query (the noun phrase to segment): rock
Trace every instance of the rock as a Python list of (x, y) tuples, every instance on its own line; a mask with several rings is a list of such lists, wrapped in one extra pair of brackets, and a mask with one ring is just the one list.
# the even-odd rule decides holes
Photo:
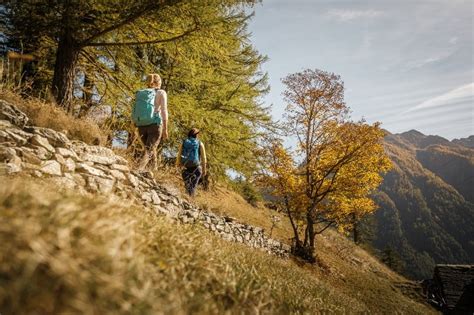
[(40, 146), (36, 146), (33, 150), (34, 154), (39, 158), (43, 160), (47, 160), (51, 158), (53, 154), (44, 148)]
[(115, 178), (119, 180), (126, 180), (126, 179), (125, 175), (121, 172), (117, 170), (111, 169), (113, 170), (109, 170), (109, 174)]
[(127, 174), (127, 177), (130, 184), (134, 187), (138, 187), (139, 183), (138, 179), (133, 175), (131, 174)]
[(0, 129), (4, 129), (13, 127), (13, 125), (7, 120), (0, 120)]
[(14, 157), (17, 157), (16, 152), (13, 148), (7, 147), (0, 147), (0, 162), (4, 162), (7, 163), (11, 161)]
[(117, 170), (125, 172), (129, 172), (130, 170), (128, 166), (126, 165), (116, 164), (112, 164), (110, 167), (115, 170)]
[(19, 165), (15, 163), (7, 163), (5, 164), (4, 165), (4, 170), (2, 170), (2, 174), (4, 172), (7, 174), (11, 174), (19, 172), (22, 170), (21, 165)]
[(87, 153), (81, 155), (80, 156), (83, 160), (88, 161), (99, 164), (108, 165), (114, 164), (116, 160), (114, 157), (109, 157), (105, 156), (95, 155)]
[(28, 118), (27, 115), (18, 109), (13, 105), (9, 103), (8, 103), (4, 100), (0, 100), (0, 119), (9, 121), (11, 123), (21, 128), (25, 127), (28, 122)]
[(103, 194), (109, 194), (113, 192), (115, 183), (115, 179), (109, 178), (95, 178), (96, 181), (98, 185), (99, 192)]
[(35, 152), (33, 149), (29, 148), (21, 147), (23, 148), (16, 148), (17, 151), (19, 155), (22, 159), (25, 162), (36, 165), (40, 165), (42, 161), (35, 153)]
[(74, 172), (76, 167), (76, 164), (72, 158), (69, 158), (65, 159), (64, 164), (62, 164), (62, 169), (66, 172)]
[(151, 190), (151, 195), (152, 203), (156, 205), (158, 205), (162, 202), (161, 201), (156, 191), (155, 190)]
[(117, 157), (112, 150), (104, 147), (98, 146), (90, 146), (86, 145), (84, 146), (80, 146), (76, 149), (79, 154), (79, 157), (84, 160), (99, 164), (108, 165), (116, 164), (118, 160)]
[(52, 153), (56, 151), (55, 150), (54, 147), (50, 145), (49, 141), (45, 138), (39, 135), (34, 135), (34, 136), (30, 138), (30, 142), (35, 145), (42, 147), (48, 151)]
[(35, 170), (32, 172), (32, 174), (35, 178), (36, 177), (40, 178), (43, 177), (43, 173), (39, 172), (41, 171)]
[(40, 169), (43, 173), (56, 176), (61, 176), (62, 174), (61, 170), (61, 166), (57, 161), (53, 160), (49, 160), (44, 162), (43, 162)]
[(76, 183), (78, 186), (85, 187), (87, 183), (85, 178), (79, 174), (75, 173), (70, 175), (72, 176), (72, 178)]
[(106, 175), (104, 172), (86, 164), (87, 163), (78, 163), (76, 166), (76, 170), (82, 173), (84, 173), (95, 176), (100, 176), (105, 177)]
[(72, 158), (68, 158), (66, 159), (61, 155), (55, 152), (54, 157), (61, 165), (63, 171), (66, 172), (74, 172), (76, 167), (76, 165)]
[(114, 179), (92, 176), (86, 176), (86, 186), (87, 190), (94, 193), (109, 194), (113, 192), (115, 181)]
[(53, 153), (53, 158), (59, 162), (59, 163), (63, 165), (64, 163), (65, 165), (65, 159), (62, 155), (55, 153), (54, 155)]
[(24, 133), (25, 132), (17, 132), (22, 130), (14, 129), (7, 129), (3, 131), (9, 136), (6, 137), (8, 137), (16, 143), (20, 145), (24, 145), (27, 143), (29, 135)]
[(118, 155), (115, 155), (116, 159), (116, 162), (115, 163), (119, 165), (126, 165), (124, 166), (128, 165), (128, 161), (124, 158)]
[(52, 180), (62, 188), (70, 189), (74, 189), (77, 185), (76, 183), (73, 179), (66, 177), (56, 177)]
[(56, 153), (61, 155), (65, 158), (71, 157), (72, 158), (76, 161), (80, 161), (80, 160), (76, 153), (73, 151), (65, 148), (57, 147), (55, 150)]
[(6, 143), (10, 143), (14, 144), (15, 142), (10, 135), (10, 134), (3, 130), (0, 130), (0, 143), (2, 143), (2, 145)]
[(48, 128), (36, 127), (27, 127), (26, 126), (25, 131), (38, 135), (39, 135), (47, 139), (53, 146), (58, 147), (68, 147), (70, 146), (70, 142), (66, 135), (62, 133)]
[(152, 198), (150, 193), (149, 192), (145, 192), (141, 194), (141, 199), (145, 201), (146, 202), (152, 202)]

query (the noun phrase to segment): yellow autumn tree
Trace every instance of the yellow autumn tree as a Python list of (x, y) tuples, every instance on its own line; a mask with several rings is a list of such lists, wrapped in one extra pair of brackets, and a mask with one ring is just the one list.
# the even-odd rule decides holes
[(264, 180), (269, 185), (287, 213), (293, 228), (294, 240), (293, 249), (294, 253), (310, 261), (314, 261), (315, 237), (329, 227), (334, 225), (343, 230), (351, 228), (354, 219), (375, 211), (376, 206), (370, 195), (382, 182), (382, 174), (390, 169), (391, 164), (383, 149), (382, 141), (384, 134), (378, 123), (370, 125), (363, 121), (355, 122), (349, 120), (348, 109), (343, 98), (343, 83), (338, 75), (318, 70), (307, 70), (287, 76), (283, 81), (287, 88), (284, 93), (287, 109), (286, 121), (289, 133), (296, 138), (297, 145), (294, 151), (285, 150), (280, 143), (273, 141), (267, 148)]

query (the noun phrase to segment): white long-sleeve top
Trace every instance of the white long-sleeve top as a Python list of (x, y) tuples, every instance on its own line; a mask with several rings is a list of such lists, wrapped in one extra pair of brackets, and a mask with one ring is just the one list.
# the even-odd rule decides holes
[(167, 104), (167, 95), (166, 91), (159, 89), (156, 92), (154, 106), (155, 104), (155, 112), (160, 114), (163, 124), (167, 124), (168, 117)]

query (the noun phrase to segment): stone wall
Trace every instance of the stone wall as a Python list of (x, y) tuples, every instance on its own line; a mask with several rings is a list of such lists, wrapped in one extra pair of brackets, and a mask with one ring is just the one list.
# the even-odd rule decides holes
[(217, 215), (211, 212), (205, 211), (183, 200), (153, 179), (150, 173), (133, 171), (129, 166), (127, 160), (116, 154), (109, 148), (88, 145), (84, 142), (68, 139), (64, 134), (51, 129), (28, 126), (28, 117), (12, 104), (0, 100), (0, 169), (2, 173), (12, 174), (21, 173), (36, 177), (48, 177), (66, 188), (86, 193), (115, 194), (120, 197), (133, 200), (152, 210), (158, 215), (167, 215), (185, 224), (199, 224), (226, 240), (240, 243), (284, 257), (288, 256), (290, 250), (289, 246), (267, 237), (262, 228), (240, 223), (231, 218)]

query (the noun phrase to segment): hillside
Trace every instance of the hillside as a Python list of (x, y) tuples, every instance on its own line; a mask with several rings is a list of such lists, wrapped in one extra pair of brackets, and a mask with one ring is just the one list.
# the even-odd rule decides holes
[(374, 245), (381, 250), (390, 247), (398, 251), (406, 265), (404, 274), (416, 278), (430, 278), (435, 263), (474, 263), (474, 203), (474, 192), (472, 188), (474, 181), (474, 150), (438, 136), (427, 136), (413, 130), (405, 133), (389, 135), (385, 138), (386, 148), (394, 165), (393, 170), (387, 174), (376, 198), (380, 207), (376, 215), (377, 229)]
[[(275, 241), (255, 226), (265, 221), (266, 210), (245, 205), (240, 197), (222, 187), (215, 191), (202, 194), (197, 201), (202, 206), (191, 205), (180, 197), (179, 188), (173, 187), (172, 174), (167, 182), (160, 184), (151, 179), (129, 171), (130, 163), (103, 147), (89, 146), (79, 141), (72, 141), (63, 135), (50, 129), (27, 126), (27, 117), (17, 110), (11, 110), (1, 115), (0, 134), (2, 138), (2, 170), (9, 175), (3, 175), (0, 193), (0, 217), (3, 223), (0, 233), (2, 263), (0, 268), (0, 313), (165, 313), (266, 313), (273, 314), (329, 312), (344, 313), (386, 313), (395, 310), (402, 313), (432, 313), (431, 309), (420, 302), (419, 287), (393, 272), (333, 230), (318, 239), (318, 262), (316, 267), (292, 258), (278, 258), (285, 250), (284, 242), (288, 241), (289, 231), (283, 222), (274, 232)], [(232, 215), (235, 219), (222, 217), (219, 213)]]

